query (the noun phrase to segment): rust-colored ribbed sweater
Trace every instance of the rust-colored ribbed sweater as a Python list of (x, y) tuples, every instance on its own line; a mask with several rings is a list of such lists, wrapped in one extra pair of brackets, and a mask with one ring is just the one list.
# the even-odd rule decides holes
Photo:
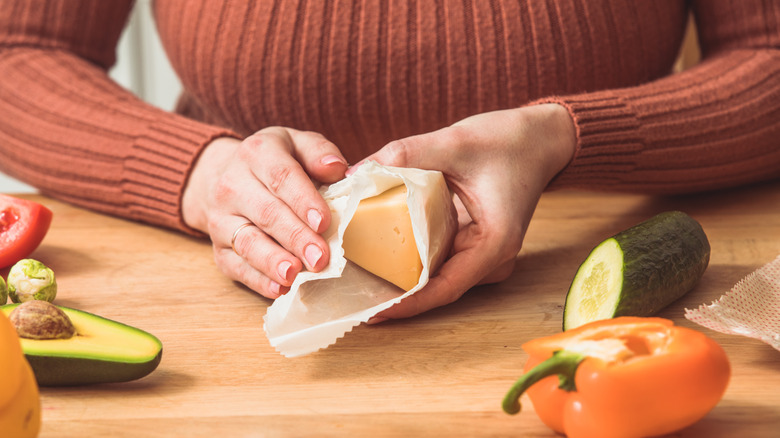
[[(153, 8), (163, 43), (186, 91), (176, 116), (146, 105), (112, 82), (105, 73), (114, 61), (115, 46), (133, 3), (128, 0), (4, 0), (0, 10), (0, 170), (39, 187), (44, 193), (100, 211), (185, 230), (180, 214), (181, 194), (189, 172), (202, 147), (218, 135), (246, 135), (270, 124), (319, 131), (337, 144), (352, 163), (393, 139), (439, 128), (478, 112), (525, 105), (533, 101), (553, 101), (567, 106), (576, 121), (578, 147), (575, 159), (553, 182), (553, 186), (662, 192), (692, 192), (780, 177), (780, 2), (773, 0), (630, 1), (626, 0), (282, 0), (247, 1), (157, 0)], [(699, 65), (682, 73), (668, 75), (682, 39), (690, 2), (693, 6), (704, 58)]]

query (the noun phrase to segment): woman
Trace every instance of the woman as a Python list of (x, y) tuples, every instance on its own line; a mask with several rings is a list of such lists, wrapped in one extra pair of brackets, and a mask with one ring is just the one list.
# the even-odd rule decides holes
[[(219, 269), (270, 299), (285, 293), (301, 269), (320, 270), (328, 263), (328, 247), (319, 234), (329, 227), (329, 211), (314, 185), (343, 179), (349, 164), (368, 158), (390, 165), (442, 170), (457, 196), (462, 224), (451, 257), (424, 290), (381, 315), (390, 318), (407, 317), (455, 300), (476, 283), (500, 281), (511, 273), (534, 207), (543, 190), (566, 187), (658, 193), (678, 193), (710, 190), (776, 178), (780, 168), (780, 5), (778, 1), (734, 0), (633, 2), (622, 0), (579, 1), (479, 0), (394, 1), (384, 0), (285, 0), (245, 2), (157, 0), (153, 9), (162, 41), (185, 89), (175, 114), (150, 107), (110, 81), (105, 71), (114, 63), (114, 49), (133, 2), (129, 0), (3, 0), (0, 13), (0, 170), (40, 188), (44, 194), (103, 212), (210, 237)], [(671, 74), (690, 10), (695, 15), (703, 56), (702, 63), (680, 74)]]

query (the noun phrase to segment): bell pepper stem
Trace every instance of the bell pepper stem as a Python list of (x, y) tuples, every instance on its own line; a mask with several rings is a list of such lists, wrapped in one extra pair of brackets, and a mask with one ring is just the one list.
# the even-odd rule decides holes
[(523, 393), (531, 386), (541, 380), (549, 376), (555, 375), (559, 375), (559, 388), (568, 391), (576, 391), (575, 381), (574, 377), (578, 366), (587, 356), (577, 353), (570, 352), (565, 350), (558, 350), (550, 358), (539, 364), (530, 370), (515, 382), (506, 395), (502, 403), (502, 407), (505, 412), (512, 415), (519, 413), (521, 410), (521, 405), (519, 400)]

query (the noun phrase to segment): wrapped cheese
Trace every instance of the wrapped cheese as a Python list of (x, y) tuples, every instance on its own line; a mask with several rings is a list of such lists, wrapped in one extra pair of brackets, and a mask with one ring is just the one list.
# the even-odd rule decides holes
[(414, 237), (412, 223), (407, 202), (407, 188), (402, 184), (378, 195), (364, 199), (360, 202), (344, 233), (342, 245), (346, 259), (405, 290), (409, 290), (417, 284), (422, 271), (422, 262)]
[[(282, 354), (289, 357), (305, 355), (329, 346), (355, 327), (421, 289), (446, 258), (457, 230), (457, 217), (450, 192), (441, 172), (382, 166), (374, 162), (367, 162), (347, 178), (320, 190), (331, 211), (331, 225), (323, 235), (330, 248), (330, 264), (320, 273), (304, 272), (299, 273), (289, 292), (276, 300), (266, 313), (264, 327), (270, 343)], [(344, 250), (352, 260), (347, 260)]]

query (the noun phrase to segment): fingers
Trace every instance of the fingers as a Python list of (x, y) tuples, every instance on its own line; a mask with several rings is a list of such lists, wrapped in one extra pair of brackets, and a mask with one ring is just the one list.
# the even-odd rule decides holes
[(506, 261), (480, 280), (478, 284), (481, 285), (487, 284), (496, 283), (506, 280), (514, 271), (516, 263), (516, 258), (512, 258), (511, 260)]
[[(330, 217), (329, 208), (302, 167), (291, 154), (288, 137), (273, 135), (258, 135), (246, 140), (247, 145), (241, 154), (244, 161), (252, 164), (249, 177), (240, 174), (235, 177), (238, 181), (228, 178), (227, 183), (234, 198), (232, 202), (236, 207), (235, 216), (244, 217), (277, 243), (276, 253), (284, 249), (305, 263), (308, 270), (317, 271), (327, 265), (328, 245), (318, 233), (325, 231), (329, 225)], [(223, 247), (229, 247), (227, 232), (233, 232), (229, 228), (221, 232)], [(242, 254), (245, 258), (260, 257), (252, 253), (254, 250)], [(266, 250), (262, 242), (258, 242), (258, 246)]]
[(477, 248), (472, 251), (466, 251), (457, 253), (444, 264), (436, 276), (432, 277), (423, 289), (409, 296), (396, 305), (376, 315), (378, 319), (395, 319), (411, 317), (438, 307), (449, 304), (459, 299), (469, 288), (478, 283), (482, 276), (480, 267), (475, 266), (473, 255), (479, 252)]
[(296, 156), (306, 172), (318, 181), (325, 183), (332, 183), (344, 178), (348, 165), (346, 160), (336, 146), (319, 133), (286, 129), (293, 143), (296, 147), (294, 152)]
[(409, 296), (396, 305), (380, 313), (371, 319), (370, 323), (377, 323), (390, 319), (398, 319), (411, 317), (441, 306), (455, 302), (467, 291), (472, 287), (467, 285), (487, 284), (505, 280), (513, 271), (515, 263), (514, 259), (503, 263), (489, 275), (484, 277), (478, 271), (467, 272), (468, 268), (474, 264), (469, 261), (469, 254), (460, 254), (455, 256), (444, 265), (438, 275), (432, 277), (427, 285), (421, 290)]
[(343, 178), (347, 165), (337, 148), (318, 134), (279, 128), (267, 128), (245, 139), (237, 150), (235, 163), (220, 179), (215, 190), (218, 206), (209, 218), (209, 232), (212, 238), (217, 264), (225, 274), (270, 298), (275, 298), (288, 290), (298, 272), (304, 268), (317, 273), (327, 265), (329, 257), (329, 246), (320, 234), (330, 226), (330, 210), (318, 191), (312, 178), (326, 182)]
[(237, 227), (233, 235), (232, 245), (228, 248), (215, 246), (215, 259), (222, 270), (228, 277), (236, 279), (252, 289), (269, 298), (276, 298), (288, 290), (296, 275), (302, 268), (301, 262), (285, 250), (281, 250), (277, 244), (258, 228), (252, 224), (246, 222)]
[[(317, 190), (308, 172), (313, 171), (325, 176), (342, 177), (346, 164), (329, 149), (328, 145), (335, 147), (319, 135), (304, 133), (297, 133), (291, 130), (279, 128), (270, 128), (259, 132), (244, 141), (246, 145), (242, 150), (246, 162), (251, 163), (250, 168), (256, 179), (260, 181), (269, 194), (293, 210), (296, 216), (309, 225), (314, 232), (323, 232), (329, 226), (329, 209)], [(261, 213), (273, 220), (273, 208), (281, 207), (268, 198), (262, 198), (254, 201), (265, 209)], [(244, 191), (251, 200), (257, 194)], [(323, 166), (323, 161), (331, 163)]]

